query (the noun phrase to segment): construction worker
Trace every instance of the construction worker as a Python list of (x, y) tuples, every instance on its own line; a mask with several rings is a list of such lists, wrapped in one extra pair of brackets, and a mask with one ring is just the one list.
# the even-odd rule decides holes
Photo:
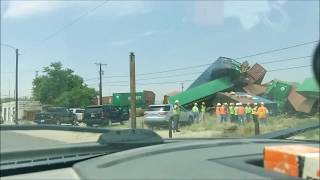
[(265, 107), (263, 102), (261, 102), (260, 104), (260, 108), (259, 106), (257, 110), (257, 115), (258, 121), (262, 123), (263, 124), (267, 124), (267, 120), (268, 114), (269, 113), (267, 108)]
[(221, 105), (222, 104), (218, 103), (217, 102), (216, 111), (217, 120), (220, 120), (221, 121), (220, 113), (220, 109)]
[(235, 110), (234, 103), (230, 103), (229, 110), (230, 122), (234, 122), (235, 120)]
[(199, 122), (199, 111), (198, 104), (196, 103), (194, 103), (194, 105), (192, 109), (193, 117), (194, 115), (194, 120), (195, 122)]
[(246, 121), (248, 124), (251, 120), (252, 110), (252, 108), (249, 102), (246, 104), (245, 111), (246, 117)]
[(179, 101), (177, 100), (176, 99), (175, 104), (173, 110), (173, 128), (174, 132), (180, 132), (179, 127), (179, 122), (181, 110), (180, 109)]
[(226, 108), (224, 104), (220, 107), (220, 115), (221, 119), (220, 117), (220, 123), (222, 123), (226, 121)]
[(225, 122), (227, 122), (229, 118), (229, 108), (228, 103), (224, 103), (226, 113)]
[(234, 115), (235, 120), (234, 118), (235, 122), (239, 123), (238, 122), (238, 115), (239, 103), (236, 103), (236, 105), (234, 109), (235, 111), (235, 117)]
[(253, 104), (252, 112), (252, 116), (255, 127), (255, 135), (259, 135), (260, 133), (259, 122), (257, 118), (257, 114), (258, 104), (256, 103)]
[(201, 115), (200, 121), (204, 121), (205, 119), (206, 106), (205, 102), (202, 102), (201, 109), (201, 113), (200, 117)]
[(241, 124), (243, 124), (245, 119), (245, 109), (242, 104), (240, 101), (238, 109), (238, 114), (237, 112), (238, 116), (238, 122)]

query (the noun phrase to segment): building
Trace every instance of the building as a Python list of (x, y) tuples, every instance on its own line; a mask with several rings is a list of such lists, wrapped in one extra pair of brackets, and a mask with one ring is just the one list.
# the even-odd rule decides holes
[[(18, 115), (18, 119), (21, 120), (33, 120), (35, 116), (36, 113), (41, 111), (42, 110), (42, 106), (39, 101), (23, 100), (19, 100), (18, 103), (18, 108), (19, 110)], [(11, 101), (11, 102), (2, 103), (1, 110), (1, 117), (5, 123), (11, 124), (14, 123), (15, 113), (15, 101)]]

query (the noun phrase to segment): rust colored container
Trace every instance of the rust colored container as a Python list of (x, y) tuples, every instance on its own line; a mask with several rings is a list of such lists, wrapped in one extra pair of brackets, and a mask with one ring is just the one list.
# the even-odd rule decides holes
[(260, 65), (256, 63), (256, 64), (253, 65), (247, 72), (248, 78), (250, 79), (249, 82), (251, 83), (255, 83), (260, 84), (262, 81), (266, 73), (267, 72), (265, 68), (264, 68)]

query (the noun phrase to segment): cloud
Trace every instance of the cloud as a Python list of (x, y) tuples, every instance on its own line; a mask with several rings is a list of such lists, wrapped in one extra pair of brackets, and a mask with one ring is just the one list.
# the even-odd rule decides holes
[(113, 46), (124, 46), (132, 43), (134, 41), (132, 40), (120, 40), (116, 41), (112, 41), (111, 44)]
[[(48, 1), (36, 0), (32, 1), (7, 1), (7, 7), (4, 13), (4, 19), (11, 18), (24, 18), (32, 16), (46, 13), (50, 13), (56, 10), (60, 10), (63, 8), (81, 8), (85, 11), (102, 3), (102, 1), (95, 2), (83, 1), (54, 1), (56, 0)], [(120, 17), (129, 15), (134, 14), (143, 14), (151, 11), (146, 7), (144, 2), (140, 1), (125, 1), (127, 2), (119, 1), (108, 1), (105, 5), (100, 7), (98, 11), (94, 12), (101, 16), (106, 14), (112, 16)]]
[[(194, 22), (198, 24), (207, 25), (219, 25), (223, 24), (226, 19), (233, 18), (239, 20), (243, 29), (248, 30), (254, 27), (260, 23), (262, 23), (265, 25), (274, 29), (282, 30), (286, 28), (289, 24), (290, 20), (288, 16), (281, 6), (287, 2), (285, 1), (274, 1), (270, 2), (266, 1), (201, 1), (199, 2), (195, 2), (194, 11)], [(268, 15), (276, 11), (281, 15), (277, 17), (278, 19), (277, 21), (271, 20)]]
[(11, 18), (22, 18), (41, 13), (46, 13), (51, 12), (61, 6), (60, 6), (62, 2), (60, 1), (8, 1), (7, 8), (3, 16), (4, 19)]

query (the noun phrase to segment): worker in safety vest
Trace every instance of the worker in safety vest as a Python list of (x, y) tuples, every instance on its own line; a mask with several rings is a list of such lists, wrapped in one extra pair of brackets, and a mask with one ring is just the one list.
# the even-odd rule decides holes
[(204, 121), (205, 119), (206, 106), (205, 102), (202, 102), (201, 109), (200, 118), (201, 116), (200, 121)]
[(229, 108), (228, 103), (224, 103), (226, 113), (225, 122), (227, 122), (229, 118)]
[(236, 103), (236, 105), (234, 109), (235, 111), (235, 119), (234, 119), (237, 124), (238, 122), (238, 115), (239, 103)]
[(229, 109), (230, 122), (233, 122), (231, 123), (235, 122), (235, 108), (234, 103), (230, 103), (229, 106), (230, 104)]
[(173, 128), (174, 132), (180, 132), (179, 127), (180, 114), (181, 112), (179, 102), (177, 99), (175, 102), (175, 104), (173, 108)]
[(220, 109), (221, 105), (220, 103), (217, 103), (215, 111), (216, 111), (216, 113), (217, 121), (221, 121), (220, 113)]
[(199, 122), (199, 111), (198, 104), (196, 103), (194, 103), (194, 105), (192, 109), (193, 117), (194, 115), (194, 120), (195, 122)]
[(265, 107), (263, 102), (261, 102), (260, 104), (260, 108), (259, 106), (257, 110), (257, 115), (258, 121), (262, 123), (263, 124), (267, 124), (267, 120), (268, 114), (269, 112), (267, 108)]
[(242, 104), (240, 101), (238, 109), (238, 114), (237, 112), (238, 116), (238, 122), (241, 124), (243, 124), (245, 119), (245, 109)]
[(220, 117), (220, 123), (222, 123), (226, 121), (226, 108), (224, 104), (220, 107), (220, 115), (221, 119)]
[(249, 102), (246, 104), (245, 111), (246, 117), (246, 121), (248, 124), (251, 120), (252, 110), (252, 108)]

